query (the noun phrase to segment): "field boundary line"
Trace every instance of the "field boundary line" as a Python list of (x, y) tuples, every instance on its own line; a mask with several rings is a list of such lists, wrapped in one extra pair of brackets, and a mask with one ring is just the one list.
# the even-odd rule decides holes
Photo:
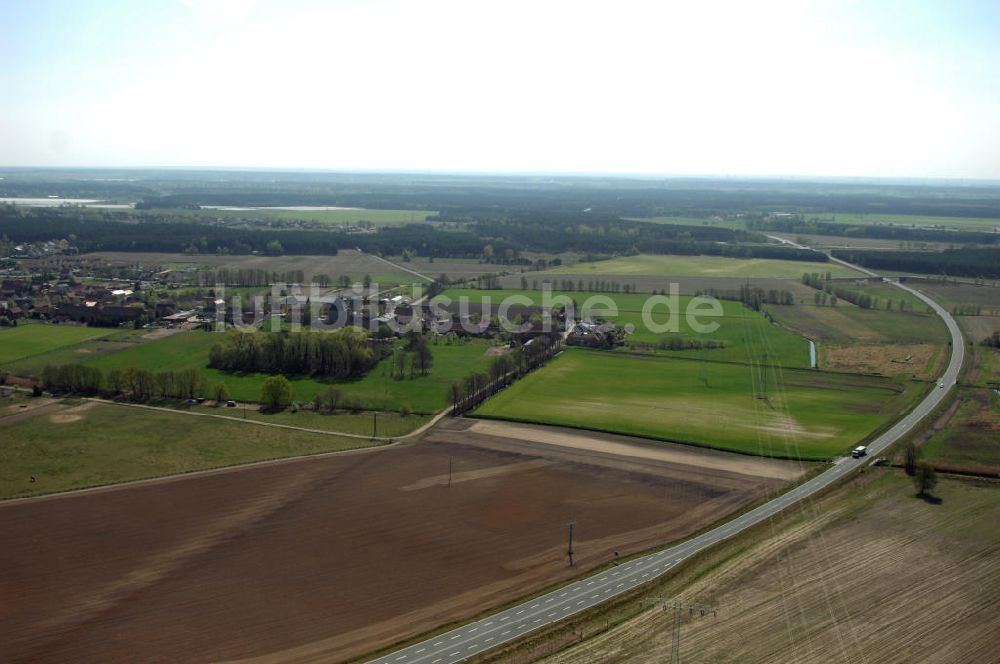
[[(450, 408), (439, 413), (430, 421), (416, 430), (404, 436), (391, 439), (375, 439), (378, 443), (367, 445), (362, 444), (344, 449), (268, 458), (201, 469), (176, 472), (119, 482), (82, 487), (52, 492), (38, 495), (0, 499), (0, 509), (7, 505), (24, 503), (30, 501), (42, 501), (73, 497), (86, 494), (114, 491), (139, 485), (183, 480), (187, 478), (242, 471), (257, 467), (297, 462), (309, 459), (364, 453), (374, 453), (405, 444), (404, 439), (414, 437), (423, 433), (450, 413)], [(199, 415), (250, 422), (254, 421), (215, 415), (208, 413), (194, 413), (147, 405), (116, 402), (93, 398), (85, 400), (108, 405), (129, 406), (183, 415)], [(326, 431), (316, 431), (320, 433), (364, 439), (370, 441), (374, 439), (358, 435), (337, 434)], [(296, 429), (288, 425), (279, 425), (268, 423), (254, 422), (260, 424)]]
[(364, 252), (360, 252), (361, 254), (370, 256), (394, 268), (408, 273), (431, 282), (435, 280), (414, 270), (399, 265), (380, 256), (373, 254)]
[(449, 407), (437, 413), (427, 422), (411, 432), (398, 436), (376, 436), (304, 427), (294, 425), (270, 422), (212, 413), (196, 412), (188, 410), (181, 410), (145, 404), (125, 402), (84, 396), (86, 400), (104, 404), (138, 408), (182, 415), (207, 417), (237, 422), (304, 432), (366, 440), (389, 442), (401, 441), (414, 437), (423, 433), (449, 412)]

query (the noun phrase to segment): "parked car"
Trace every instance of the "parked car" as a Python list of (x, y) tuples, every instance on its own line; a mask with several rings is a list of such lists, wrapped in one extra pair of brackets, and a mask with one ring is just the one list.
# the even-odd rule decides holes
[(229, 400), (226, 404), (227, 407), (232, 408), (237, 407), (237, 403), (233, 400)]

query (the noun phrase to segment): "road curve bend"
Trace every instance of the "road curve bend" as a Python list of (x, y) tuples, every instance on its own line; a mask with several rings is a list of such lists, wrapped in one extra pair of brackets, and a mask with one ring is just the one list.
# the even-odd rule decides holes
[[(793, 489), (727, 522), (684, 542), (585, 577), (545, 594), (373, 660), (371, 664), (451, 664), (484, 652), (595, 606), (653, 580), (666, 573), (692, 556), (774, 516), (783, 510), (827, 487), (868, 463), (869, 459), (848, 458)], [(903, 284), (891, 280), (892, 285), (911, 293), (932, 308), (946, 323), (951, 339), (951, 356), (948, 366), (938, 381), (943, 387), (935, 387), (918, 405), (868, 445), (870, 456), (876, 456), (909, 433), (944, 400), (954, 387), (963, 363), (965, 350), (962, 335), (954, 318), (931, 298)], [(877, 278), (878, 274), (836, 259), (830, 259)]]

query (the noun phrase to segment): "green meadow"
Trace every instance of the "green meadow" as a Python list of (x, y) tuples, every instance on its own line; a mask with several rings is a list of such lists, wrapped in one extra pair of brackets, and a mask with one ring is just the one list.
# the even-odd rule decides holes
[(476, 409), (475, 416), (576, 427), (641, 436), (758, 455), (820, 461), (843, 454), (881, 426), (886, 425), (912, 404), (921, 391), (921, 384), (885, 378), (746, 365), (627, 355), (571, 348), (540, 369), (529, 374)]
[[(452, 382), (476, 371), (486, 371), (490, 359), (485, 354), (489, 344), (477, 341), (448, 343), (440, 341), (431, 345), (435, 363), (428, 375), (397, 380), (387, 375), (388, 363), (381, 363), (367, 375), (355, 381), (328, 382), (308, 377), (289, 377), (293, 387), (293, 400), (309, 401), (319, 392), (333, 385), (361, 400), (366, 408), (390, 410), (398, 410), (407, 405), (415, 413), (434, 413), (448, 405), (447, 392)], [(123, 369), (131, 367), (143, 368), (154, 372), (195, 368), (200, 369), (209, 384), (224, 383), (234, 401), (257, 401), (266, 375), (254, 373), (233, 373), (207, 368), (210, 347), (223, 341), (222, 335), (212, 332), (191, 331), (177, 334), (160, 340), (147, 342), (85, 362), (106, 371), (115, 368)]]
[(110, 334), (113, 330), (102, 328), (93, 328), (74, 326), (23, 322), (15, 327), (0, 328), (0, 366), (16, 361), (46, 353)]
[[(808, 341), (781, 327), (770, 323), (760, 314), (749, 309), (739, 302), (719, 300), (722, 310), (722, 316), (700, 315), (708, 307), (699, 307), (692, 312), (700, 314), (691, 322), (698, 324), (718, 323), (718, 328), (709, 333), (701, 333), (692, 328), (685, 314), (694, 297), (678, 296), (677, 332), (665, 332), (647, 326), (643, 319), (643, 308), (652, 296), (662, 302), (664, 297), (645, 294), (613, 294), (553, 291), (553, 295), (570, 297), (576, 304), (578, 318), (588, 310), (592, 316), (612, 320), (621, 325), (634, 325), (635, 331), (626, 338), (629, 343), (651, 344), (658, 354), (675, 355), (680, 357), (743, 362), (753, 361), (781, 364), (785, 366), (809, 367)], [(488, 296), (495, 313), (504, 299), (514, 296), (528, 299), (533, 305), (540, 305), (544, 299), (541, 291), (459, 289), (454, 287), (441, 294), (457, 302), (464, 296), (471, 302), (481, 302)], [(659, 340), (679, 335), (684, 340), (724, 342), (725, 346), (717, 349), (658, 350)], [(666, 304), (659, 304), (651, 309), (653, 324), (663, 325), (668, 322), (669, 311)], [(616, 306), (618, 312), (613, 314), (609, 308), (610, 302)], [(523, 298), (517, 304), (525, 304)]]
[(277, 458), (366, 447), (376, 444), (368, 440), (284, 429), (124, 406), (85, 403), (60, 413), (58, 418), (42, 415), (7, 425), (2, 429), (5, 443), (0, 448), (0, 499), (69, 490)]
[(952, 217), (872, 213), (839, 213), (834, 213), (814, 215), (806, 215), (807, 219), (815, 217), (821, 220), (845, 224), (871, 225), (876, 224), (890, 224), (911, 227), (937, 227), (969, 231), (993, 232), (1000, 227), (1000, 220), (994, 218)]

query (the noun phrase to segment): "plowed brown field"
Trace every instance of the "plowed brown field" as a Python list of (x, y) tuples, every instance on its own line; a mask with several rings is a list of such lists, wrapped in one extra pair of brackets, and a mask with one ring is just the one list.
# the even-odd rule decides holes
[[(681, 598), (717, 605), (718, 615), (685, 614), (679, 651), (683, 662), (758, 664), (782, 662), (813, 664), (864, 662), (881, 664), (995, 662), (1000, 648), (1000, 537), (1000, 523), (995, 519), (1000, 501), (1000, 486), (995, 482), (942, 479), (935, 493), (943, 500), (937, 505), (915, 498), (910, 480), (899, 470), (878, 471), (875, 480), (859, 481), (775, 523), (756, 541), (743, 541), (679, 591)], [(543, 661), (547, 664), (655, 664), (671, 660), (673, 614), (656, 608), (646, 611)], [(506, 661), (525, 661), (513, 656)]]
[[(623, 555), (684, 536), (781, 485), (790, 465), (767, 460), (772, 469), (757, 476), (725, 470), (718, 452), (705, 452), (706, 468), (699, 468), (686, 448), (685, 464), (652, 455), (626, 455), (509, 439), (493, 428), (488, 436), (465, 430), (469, 423), (456, 419), (433, 431), (417, 445), (277, 463), (72, 494), (0, 504), (0, 661), (209, 661), (266, 656), (334, 660), (356, 656), (516, 598), (599, 565), (619, 550)], [(568, 569), (565, 556), (566, 523), (575, 520), (577, 567)], [(614, 436), (615, 445), (636, 444)]]

